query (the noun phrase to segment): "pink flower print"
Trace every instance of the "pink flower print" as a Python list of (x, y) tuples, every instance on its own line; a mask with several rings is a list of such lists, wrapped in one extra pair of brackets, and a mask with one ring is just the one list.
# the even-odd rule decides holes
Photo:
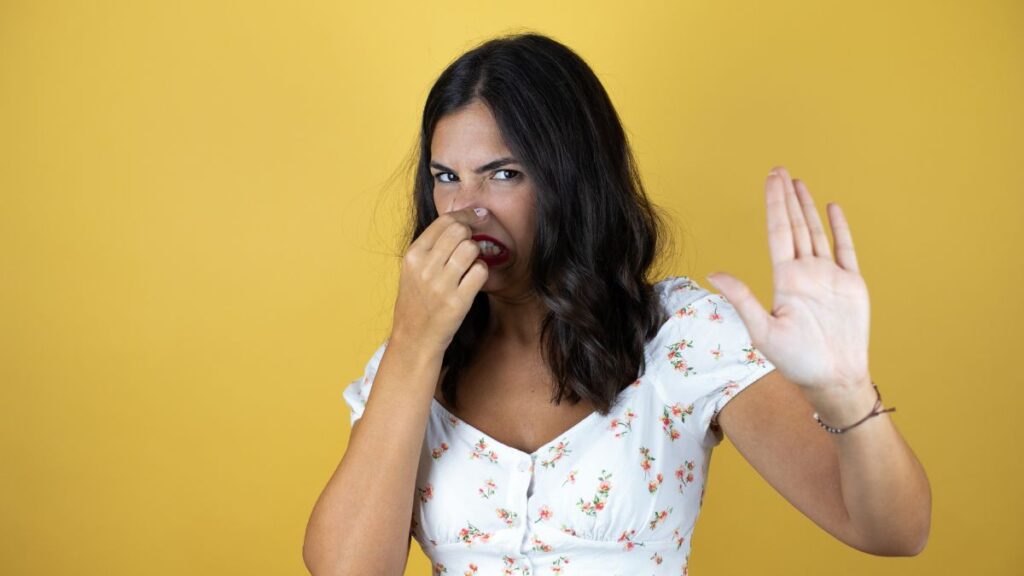
[(563, 564), (567, 564), (571, 562), (567, 556), (561, 556), (551, 564), (551, 570), (552, 574), (558, 575), (563, 574), (562, 570)]
[(470, 455), (470, 459), (475, 459), (482, 458), (486, 459), (492, 463), (497, 463), (498, 459), (498, 455), (492, 450), (487, 450), (487, 444), (483, 437), (481, 437), (476, 444)]
[(447, 418), (451, 426), (453, 427), (457, 426), (460, 422), (458, 418), (453, 415), (449, 414), (448, 414)]
[(567, 526), (563, 523), (560, 527), (560, 530), (564, 533), (569, 534), (573, 536), (577, 536), (577, 532), (572, 528)]
[(755, 364), (759, 367), (765, 366), (765, 359), (757, 349), (751, 345), (751, 346), (742, 349), (745, 354), (745, 364), (749, 365), (751, 364)]
[(648, 487), (649, 493), (655, 493), (660, 486), (663, 482), (663, 475), (660, 471), (654, 480), (649, 482)]
[(516, 512), (503, 508), (497, 508), (496, 510), (498, 517), (502, 519), (505, 523), (509, 527), (515, 526), (518, 515)]
[(685, 419), (687, 415), (692, 415), (694, 408), (693, 404), (688, 405), (685, 409), (679, 403), (675, 403), (670, 407), (671, 409), (672, 416), (679, 418), (685, 423)]
[(685, 540), (685, 538), (680, 532), (677, 527), (673, 532), (673, 539), (676, 543), (677, 547), (677, 551), (681, 547)]
[(429, 482), (422, 488), (418, 488), (421, 503), (425, 503), (432, 498), (432, 486)]
[(611, 477), (612, 473), (602, 469), (601, 474), (598, 478), (599, 482), (598, 488), (594, 498), (590, 501), (586, 501), (581, 497), (577, 503), (577, 507), (588, 516), (596, 516), (597, 512), (604, 509), (611, 486), (608, 480)]
[(535, 523), (547, 520), (551, 518), (552, 514), (551, 509), (546, 505), (542, 505), (538, 511), (538, 519), (533, 522)]
[(738, 387), (738, 383), (734, 381), (730, 381), (722, 388), (721, 395), (725, 397), (729, 397), (732, 396)]
[(663, 405), (663, 414), (660, 419), (662, 423), (662, 428), (673, 442), (680, 437), (679, 431), (675, 429), (673, 418), (679, 418), (680, 422), (685, 423), (687, 415), (693, 415), (694, 405), (690, 404), (684, 408), (678, 403), (671, 405)]
[(609, 425), (608, 429), (614, 432), (614, 437), (619, 438), (625, 435), (631, 431), (631, 426), (632, 422), (636, 417), (636, 413), (630, 408), (627, 409), (624, 415), (624, 421), (617, 418), (612, 419)]
[(433, 449), (431, 453), (434, 460), (440, 459), (443, 454), (450, 448), (446, 443), (442, 442), (439, 447)]
[(642, 459), (640, 465), (644, 471), (645, 477), (649, 474), (651, 467), (651, 463), (657, 459), (650, 455), (650, 450), (646, 447), (640, 447), (639, 450), (642, 456)]
[(464, 573), (464, 576), (473, 576), (477, 574), (479, 569), (477, 565), (473, 563), (468, 563), (467, 569)]
[(695, 373), (695, 369), (688, 364), (682, 354), (682, 350), (686, 348), (693, 348), (693, 341), (685, 339), (666, 347), (669, 351), (667, 357), (670, 362), (677, 371), (681, 371), (685, 377)]
[(531, 574), (529, 566), (522, 566), (518, 565), (517, 560), (511, 556), (505, 555), (503, 557), (503, 561), (505, 565), (502, 572), (503, 576), (511, 576), (514, 574), (519, 574), (523, 576), (527, 576)]
[(695, 315), (696, 311), (692, 305), (693, 304), (688, 304), (675, 311), (674, 316), (680, 318), (689, 316), (691, 317)]
[(723, 354), (720, 342), (715, 349), (710, 350), (710, 353), (716, 361), (721, 359)]
[(553, 468), (556, 462), (561, 459), (564, 455), (572, 452), (572, 450), (567, 448), (568, 441), (562, 440), (557, 444), (548, 448), (548, 452), (553, 452), (556, 454), (549, 460), (542, 460), (541, 463), (542, 467), (547, 468)]
[(665, 520), (672, 511), (672, 506), (666, 509), (659, 512), (657, 510), (654, 514), (653, 519), (649, 522), (649, 526), (650, 530), (654, 530), (657, 526)]
[(459, 540), (470, 546), (478, 541), (483, 542), (488, 542), (493, 533), (485, 533), (478, 529), (472, 523), (468, 523), (466, 528), (462, 528), (459, 532)]
[(554, 549), (549, 545), (540, 540), (536, 535), (532, 535), (532, 551), (546, 552), (550, 552)]
[(479, 495), (483, 498), (488, 498), (494, 494), (496, 485), (492, 478), (488, 478), (485, 482), (484, 486), (478, 489)]
[(444, 564), (439, 562), (434, 564), (433, 569), (433, 574), (437, 575), (444, 574), (448, 572)]
[(620, 536), (617, 541), (620, 542), (625, 542), (624, 546), (624, 550), (629, 551), (633, 550), (635, 546), (644, 546), (644, 543), (637, 543), (632, 541), (632, 537), (636, 534), (636, 529), (632, 530), (624, 531)]
[(654, 561), (655, 564), (660, 565), (663, 561), (663, 557), (656, 552), (649, 558)]
[(675, 472), (675, 476), (680, 482), (678, 492), (683, 493), (684, 486), (691, 484), (694, 480), (693, 470), (695, 469), (695, 463), (691, 460), (687, 460), (679, 466)]
[(579, 469), (574, 469), (570, 471), (562, 485), (563, 487), (566, 483), (575, 484), (576, 480), (576, 475)]
[(722, 315), (718, 313), (718, 308), (716, 304), (713, 311), (708, 315), (708, 320), (714, 322), (718, 322), (720, 323), (724, 321), (724, 319)]

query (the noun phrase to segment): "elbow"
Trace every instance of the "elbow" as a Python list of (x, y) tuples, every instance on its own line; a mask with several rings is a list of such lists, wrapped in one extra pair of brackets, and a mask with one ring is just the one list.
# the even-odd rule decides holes
[(922, 553), (927, 545), (928, 538), (928, 534), (926, 531), (924, 534), (913, 538), (908, 538), (901, 540), (895, 540), (869, 549), (865, 549), (864, 551), (877, 556), (896, 557), (909, 557), (916, 556)]
[(322, 576), (328, 572), (323, 568), (322, 563), (313, 543), (307, 534), (307, 536), (303, 543), (302, 552), (302, 556), (305, 567), (312, 576)]
[(856, 547), (862, 551), (876, 556), (899, 557), (908, 557), (920, 555), (927, 546), (930, 530), (930, 519), (927, 514), (922, 520), (904, 528), (901, 532), (888, 534), (865, 545)]
[(308, 526), (302, 548), (302, 556), (305, 567), (312, 576), (332, 576), (336, 574), (340, 574), (339, 563), (336, 553), (332, 555), (332, 550), (322, 544), (323, 539)]
[(899, 556), (916, 556), (923, 552), (927, 545), (930, 532), (930, 519), (926, 519), (916, 531), (906, 541), (900, 550)]
[(930, 529), (930, 505), (911, 517), (890, 518), (888, 522), (870, 527), (865, 527), (854, 531), (854, 535), (840, 539), (850, 546), (862, 552), (876, 556), (895, 557), (905, 557), (916, 556), (922, 553), (926, 547), (929, 539)]

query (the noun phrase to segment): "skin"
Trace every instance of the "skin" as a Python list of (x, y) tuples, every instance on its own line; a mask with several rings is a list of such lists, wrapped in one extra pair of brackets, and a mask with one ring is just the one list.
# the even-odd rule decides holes
[[(772, 311), (766, 311), (743, 282), (721, 271), (708, 279), (735, 307), (759, 351), (777, 367), (730, 400), (717, 418), (725, 435), (770, 485), (819, 526), (854, 548), (878, 555), (915, 555), (924, 548), (930, 527), (931, 492), (924, 470), (886, 412), (841, 435), (828, 434), (809, 417), (815, 410), (829, 425), (846, 426), (870, 412), (876, 400), (868, 363), (869, 304), (867, 286), (860, 274), (848, 224), (838, 204), (830, 203), (827, 210), (835, 245), (835, 258), (808, 188), (781, 166), (773, 168), (765, 182), (765, 199), (774, 291)], [(536, 215), (534, 185), (520, 164), (510, 164), (478, 174), (473, 170), (496, 159), (511, 155), (488, 108), (478, 101), (439, 121), (430, 146), (435, 180), (434, 198), (439, 214), (482, 205), (492, 216), (473, 227), (473, 233), (485, 233), (502, 241), (513, 253), (507, 264), (489, 270), (481, 291), (487, 292), (492, 311), (487, 348), (516, 356), (536, 352), (543, 308), (529, 290), (529, 260)]]
[(492, 113), (483, 103), (476, 101), (444, 117), (437, 123), (431, 142), (431, 172), (434, 177), (434, 202), (439, 214), (482, 206), (490, 211), (485, 223), (473, 226), (473, 232), (486, 234), (502, 242), (512, 253), (506, 264), (488, 268), (488, 277), (481, 291), (487, 293), (490, 307), (489, 343), (496, 345), (534, 350), (538, 345), (543, 308), (529, 286), (529, 257), (533, 244), (533, 232), (536, 220), (535, 186), (521, 164), (511, 163), (477, 174), (474, 170), (497, 159), (513, 156), (504, 142)]
[(774, 293), (772, 311), (766, 311), (744, 282), (726, 273), (711, 274), (708, 279), (732, 303), (749, 331), (752, 342), (777, 369), (759, 379), (725, 405), (719, 416), (719, 424), (738, 450), (773, 487), (818, 525), (854, 548), (880, 555), (916, 555), (925, 547), (930, 527), (931, 491), (924, 469), (886, 412), (840, 435), (827, 434), (808, 416), (816, 411), (824, 422), (844, 428), (871, 412), (876, 399), (868, 364), (869, 302), (866, 284), (860, 274), (850, 228), (838, 203), (828, 203), (827, 211), (835, 247), (835, 258), (808, 187), (780, 165), (771, 170), (764, 183), (769, 251), (772, 264)]

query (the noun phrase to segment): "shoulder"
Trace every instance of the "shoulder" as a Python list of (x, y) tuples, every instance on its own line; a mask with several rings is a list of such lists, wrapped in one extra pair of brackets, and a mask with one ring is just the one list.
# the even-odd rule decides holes
[(694, 404), (703, 434), (719, 410), (732, 398), (751, 383), (775, 367), (752, 345), (749, 332), (736, 310), (724, 296), (707, 290), (694, 280), (685, 276), (673, 276), (658, 282), (655, 287), (668, 318), (655, 338), (649, 342), (648, 355), (654, 385), (668, 404), (680, 403), (684, 406)]
[(738, 314), (726, 298), (705, 288), (688, 276), (669, 276), (653, 285), (655, 292), (668, 319), (662, 327), (667, 333), (686, 334), (691, 335), (702, 332), (745, 331), (745, 327)]
[(654, 291), (666, 312), (673, 314), (683, 307), (711, 294), (708, 290), (699, 285), (696, 281), (685, 275), (669, 276), (653, 284)]
[(752, 366), (764, 366), (768, 362), (752, 344), (749, 332), (734, 306), (723, 295), (709, 291), (690, 278), (683, 276), (673, 276), (656, 283), (655, 288), (668, 318), (652, 343), (659, 345), (662, 359), (675, 360), (687, 359), (686, 363), (668, 362), (673, 371), (686, 375), (713, 372), (715, 368), (731, 365)]

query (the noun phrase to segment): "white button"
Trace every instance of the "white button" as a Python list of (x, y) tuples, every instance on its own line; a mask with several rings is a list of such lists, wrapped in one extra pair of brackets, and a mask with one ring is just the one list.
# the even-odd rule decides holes
[(521, 461), (519, 465), (519, 471), (524, 472), (528, 471), (531, 465), (530, 461)]

